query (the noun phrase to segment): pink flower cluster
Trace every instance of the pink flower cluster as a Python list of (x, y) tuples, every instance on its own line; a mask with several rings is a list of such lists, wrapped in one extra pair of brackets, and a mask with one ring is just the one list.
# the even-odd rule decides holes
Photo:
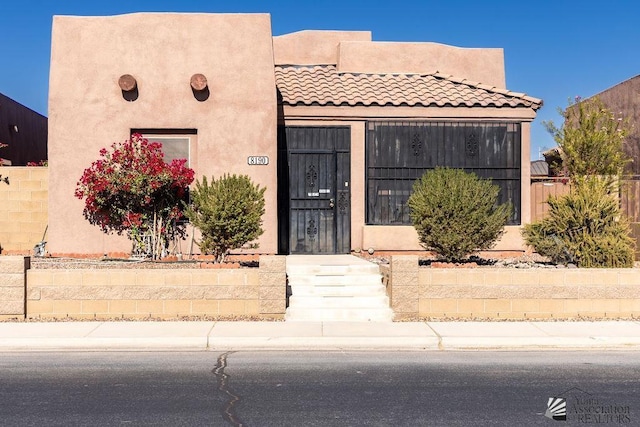
[(154, 219), (162, 218), (166, 224), (181, 217), (183, 213), (182, 199), (188, 186), (194, 181), (194, 171), (186, 166), (186, 159), (174, 160), (168, 164), (164, 162), (161, 144), (150, 141), (135, 133), (130, 139), (124, 142), (112, 144), (109, 150), (104, 148), (99, 151), (100, 158), (92, 163), (90, 167), (85, 169), (77, 184), (74, 197), (85, 200), (84, 215), (90, 223), (100, 226), (104, 232), (129, 232), (133, 229), (143, 232), (152, 228)]

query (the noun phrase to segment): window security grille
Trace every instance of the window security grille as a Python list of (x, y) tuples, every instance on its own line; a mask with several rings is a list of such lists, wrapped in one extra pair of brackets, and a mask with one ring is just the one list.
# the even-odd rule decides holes
[(384, 122), (372, 121), (367, 124), (366, 147), (367, 223), (378, 225), (411, 225), (407, 203), (414, 182), (427, 171), (438, 166), (463, 169), (468, 172), (473, 172), (481, 178), (487, 178), (500, 187), (499, 203), (510, 202), (514, 209), (508, 225), (520, 224), (521, 194), (521, 129), (519, 123), (505, 122), (448, 122), (404, 121)]

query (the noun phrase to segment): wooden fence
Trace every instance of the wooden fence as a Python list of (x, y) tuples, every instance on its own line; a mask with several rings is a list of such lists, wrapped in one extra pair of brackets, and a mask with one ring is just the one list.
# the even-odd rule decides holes
[(623, 183), (621, 190), (621, 206), (622, 210), (630, 220), (633, 223), (640, 223), (640, 180), (628, 180)]
[(535, 222), (540, 220), (546, 216), (549, 209), (548, 200), (550, 196), (558, 197), (570, 193), (571, 184), (567, 178), (550, 178), (543, 181), (532, 181), (531, 186), (531, 221)]
[[(549, 209), (547, 201), (551, 195), (558, 197), (569, 193), (571, 189), (571, 182), (566, 178), (546, 178), (542, 180), (532, 180), (531, 185), (531, 218), (532, 222), (538, 221), (545, 217)], [(620, 204), (622, 212), (628, 217), (631, 224), (631, 235), (636, 241), (636, 260), (640, 260), (640, 176), (633, 179), (624, 180), (621, 187), (620, 196)]]
[[(571, 187), (571, 182), (566, 178), (546, 178), (543, 180), (532, 180), (531, 187), (531, 219), (533, 223), (545, 217), (549, 209), (547, 201), (551, 195), (557, 197), (570, 193)], [(640, 179), (623, 180), (620, 193), (622, 212), (629, 218), (632, 223), (640, 223)]]

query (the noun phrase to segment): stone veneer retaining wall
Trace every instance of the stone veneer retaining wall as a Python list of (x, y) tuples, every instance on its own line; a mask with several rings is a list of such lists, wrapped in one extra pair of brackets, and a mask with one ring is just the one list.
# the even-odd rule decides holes
[(286, 287), (285, 256), (261, 256), (259, 268), (225, 269), (34, 269), (27, 271), (27, 318), (87, 318), (92, 319), (123, 318), (172, 318), (184, 316), (232, 316), (237, 315), (270, 318), (283, 317), (285, 310)]
[(619, 318), (640, 317), (640, 271), (636, 269), (522, 269), (482, 267), (458, 269), (419, 267), (417, 256), (393, 256), (387, 272), (383, 269), (383, 276), (387, 282), (392, 306), (397, 319), (414, 317), (445, 318), (538, 319), (591, 317), (602, 318)]
[(49, 172), (47, 167), (12, 167), (0, 167), (0, 175), (9, 177), (9, 185), (0, 182), (0, 243), (4, 254), (31, 254), (35, 245), (41, 241), (48, 223), (48, 198)]
[(24, 313), (25, 277), (25, 270), (28, 266), (30, 258), (19, 256), (2, 256), (0, 259), (0, 318), (9, 318), (18, 316), (22, 317)]

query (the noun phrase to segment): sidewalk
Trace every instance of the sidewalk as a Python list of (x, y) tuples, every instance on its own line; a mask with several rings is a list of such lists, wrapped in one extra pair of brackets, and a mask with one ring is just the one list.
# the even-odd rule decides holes
[(0, 322), (0, 351), (99, 350), (174, 350), (228, 351), (233, 350), (413, 350), (417, 351), (476, 350), (518, 350), (623, 349), (640, 350), (640, 321), (510, 322), (405, 322), (383, 323), (351, 322), (211, 322), (168, 321), (164, 322)]

